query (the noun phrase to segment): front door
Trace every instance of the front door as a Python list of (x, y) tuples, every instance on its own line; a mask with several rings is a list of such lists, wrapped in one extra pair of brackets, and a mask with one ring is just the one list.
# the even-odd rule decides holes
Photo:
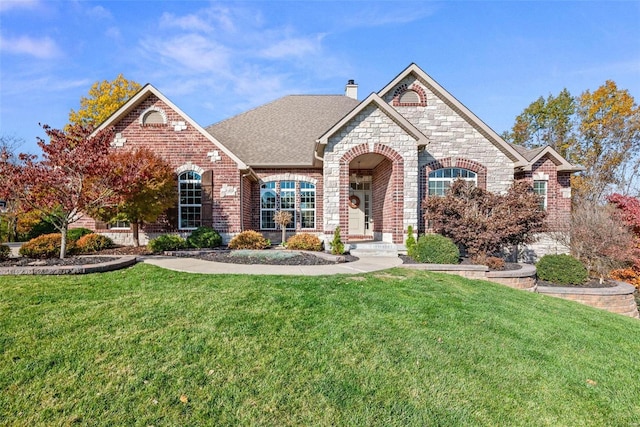
[(371, 182), (366, 182), (362, 183), (350, 182), (349, 205), (349, 235), (356, 236), (367, 236), (372, 235), (371, 212)]

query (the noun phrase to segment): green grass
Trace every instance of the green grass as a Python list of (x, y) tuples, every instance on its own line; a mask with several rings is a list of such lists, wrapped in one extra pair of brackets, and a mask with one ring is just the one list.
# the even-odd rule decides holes
[(175, 273), (143, 264), (124, 271), (73, 277), (0, 277), (0, 425), (171, 425), (422, 425), (572, 425), (638, 425), (640, 421), (640, 322), (562, 300), (453, 276), (399, 269), (353, 277), (343, 276), (315, 277), (212, 276)]

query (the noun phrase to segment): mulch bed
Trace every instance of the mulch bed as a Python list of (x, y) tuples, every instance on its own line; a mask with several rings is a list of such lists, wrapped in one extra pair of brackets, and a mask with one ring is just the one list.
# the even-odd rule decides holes
[[(311, 254), (301, 253), (295, 256), (285, 258), (267, 257), (239, 256), (232, 256), (230, 251), (219, 250), (221, 251), (214, 251), (204, 254), (200, 254), (194, 257), (201, 259), (215, 262), (241, 264), (254, 264), (277, 265), (332, 265), (337, 263), (334, 261), (325, 259)], [(349, 262), (359, 259), (351, 256), (345, 256), (345, 261)]]
[(43, 266), (68, 266), (79, 265), (98, 264), (113, 261), (119, 258), (115, 257), (102, 256), (88, 257), (81, 257), (71, 256), (63, 259), (56, 258), (44, 259), (22, 258), (11, 258), (8, 260), (0, 262), (0, 267), (20, 267)]

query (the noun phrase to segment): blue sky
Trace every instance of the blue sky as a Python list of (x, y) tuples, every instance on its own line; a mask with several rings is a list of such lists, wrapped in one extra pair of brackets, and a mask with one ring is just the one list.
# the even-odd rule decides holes
[(0, 0), (0, 133), (25, 140), (19, 151), (37, 152), (36, 136), (45, 136), (37, 123), (46, 123), (58, 129), (66, 124), (70, 109), (79, 109), (79, 100), (96, 80), (113, 80), (119, 73), (142, 84), (150, 82), (203, 127), (289, 93), (341, 94), (348, 79), (357, 80), (360, 100), (383, 87), (413, 61), (499, 133), (510, 128), (519, 112), (540, 96), (554, 95), (566, 87), (574, 95), (597, 88), (610, 78), (640, 101), (640, 1), (610, 2), (533, 2), (463, 1), (445, 2), (353, 1), (345, 2), (249, 1), (227, 2), (187, 1), (90, 1)]

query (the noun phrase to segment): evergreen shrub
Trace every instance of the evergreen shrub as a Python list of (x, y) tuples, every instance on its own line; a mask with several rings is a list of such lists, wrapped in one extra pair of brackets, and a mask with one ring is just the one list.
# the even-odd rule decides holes
[(177, 235), (165, 234), (151, 240), (148, 244), (148, 248), (153, 252), (157, 252), (172, 251), (184, 249), (187, 247), (187, 243), (185, 239)]
[(73, 229), (69, 229), (67, 232), (67, 241), (73, 241), (73, 242), (77, 241), (82, 237), (86, 235), (93, 234), (93, 231), (90, 230), (86, 228), (75, 228)]
[(342, 255), (344, 252), (345, 248), (340, 236), (340, 227), (336, 227), (334, 231), (333, 239), (330, 243), (331, 251), (332, 254), (337, 255)]
[(438, 234), (427, 234), (419, 237), (415, 245), (408, 249), (408, 255), (417, 261), (423, 263), (446, 264), (458, 264), (460, 255), (457, 245), (450, 239)]
[(222, 243), (222, 237), (217, 231), (210, 227), (205, 226), (201, 226), (196, 229), (188, 236), (186, 241), (188, 246), (192, 248), (214, 248), (220, 246)]
[(288, 249), (300, 250), (317, 251), (322, 251), (322, 243), (319, 238), (315, 235), (307, 233), (301, 233), (293, 236), (288, 239), (286, 245)]
[[(61, 233), (51, 233), (39, 236), (23, 244), (19, 250), (19, 254), (24, 257), (45, 259), (46, 258), (54, 258), (60, 256), (61, 240)], [(67, 241), (67, 253), (69, 254), (73, 252), (74, 248), (74, 241)]]
[(540, 259), (536, 265), (537, 275), (539, 279), (561, 285), (578, 285), (587, 281), (588, 277), (588, 272), (583, 263), (570, 255), (562, 254), (557, 255), (545, 255)]
[(232, 238), (228, 245), (230, 249), (264, 249), (270, 246), (269, 240), (265, 239), (261, 233), (251, 230), (246, 231), (242, 232)]
[(10, 250), (9, 246), (2, 244), (0, 244), (0, 261), (4, 261), (8, 259), (9, 259), (11, 251)]
[(78, 252), (85, 253), (90, 253), (95, 252), (113, 247), (114, 245), (113, 241), (109, 238), (98, 234), (92, 233), (93, 234), (88, 234), (81, 237), (75, 242), (75, 247)]

